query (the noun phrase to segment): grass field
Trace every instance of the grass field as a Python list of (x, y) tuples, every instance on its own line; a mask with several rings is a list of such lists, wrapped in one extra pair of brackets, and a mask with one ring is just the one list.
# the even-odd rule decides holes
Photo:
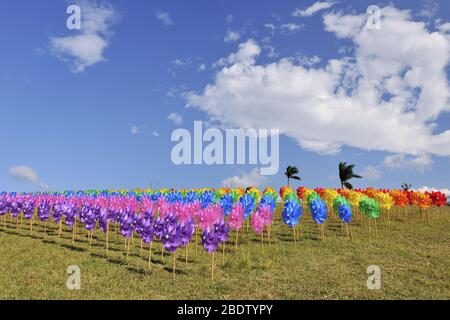
[[(372, 224), (371, 230), (358, 219), (353, 223), (353, 241), (347, 238), (345, 230), (335, 219), (329, 219), (325, 229), (325, 241), (321, 244), (317, 227), (305, 210), (300, 225), (300, 237), (294, 245), (292, 230), (281, 223), (278, 212), (271, 233), (271, 244), (265, 241), (262, 247), (260, 237), (250, 231), (240, 239), (238, 249), (234, 249), (234, 233), (230, 234), (230, 242), (226, 245), (224, 266), (220, 247), (215, 256), (215, 278), (211, 281), (211, 258), (199, 245), (197, 259), (195, 259), (195, 245), (189, 246), (187, 267), (185, 263), (184, 249), (180, 248), (177, 253), (176, 279), (172, 273), (172, 257), (167, 252), (162, 259), (159, 243), (154, 243), (151, 268), (147, 268), (148, 247), (140, 254), (140, 242), (135, 235), (129, 258), (125, 259), (125, 251), (122, 237), (110, 235), (111, 243), (109, 257), (105, 255), (103, 234), (95, 233), (92, 248), (88, 251), (88, 240), (80, 226), (73, 245), (71, 229), (64, 229), (63, 237), (58, 240), (56, 226), (50, 223), (44, 236), (44, 224), (35, 223), (30, 236), (28, 221), (23, 220), (21, 228), (7, 218), (5, 228), (0, 218), (0, 299), (7, 299), (450, 299), (450, 208), (446, 207), (445, 211), (429, 213), (429, 222), (419, 217), (418, 209), (409, 208), (408, 223), (398, 214), (391, 214), (390, 228), (386, 219), (377, 221), (377, 235)], [(67, 269), (71, 265), (78, 265), (81, 270), (81, 289), (75, 291), (66, 289)], [(381, 268), (381, 290), (370, 290), (366, 288), (367, 268), (372, 264)]]

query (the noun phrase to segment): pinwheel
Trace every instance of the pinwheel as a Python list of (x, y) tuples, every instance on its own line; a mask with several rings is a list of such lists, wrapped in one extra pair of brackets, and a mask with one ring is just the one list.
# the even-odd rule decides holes
[(181, 221), (179, 229), (180, 229), (180, 238), (181, 244), (185, 249), (185, 262), (187, 266), (188, 260), (188, 246), (191, 239), (195, 232), (195, 223), (193, 219), (194, 218), (189, 218), (185, 221)]
[(284, 223), (290, 227), (293, 227), (299, 223), (299, 218), (301, 217), (302, 213), (302, 208), (300, 202), (291, 199), (287, 199), (289, 200), (286, 200), (282, 214), (282, 219)]
[(285, 224), (292, 228), (293, 228), (293, 232), (294, 244), (296, 244), (296, 230), (295, 226), (299, 223), (299, 220), (302, 214), (301, 201), (293, 192), (285, 196), (285, 201), (283, 210), (282, 215), (282, 219)]
[(231, 212), (233, 205), (233, 198), (231, 195), (227, 194), (226, 194), (222, 196), (219, 202), (223, 210), (225, 216), (228, 216)]
[(309, 206), (313, 220), (316, 223), (320, 226), (320, 238), (322, 243), (324, 240), (324, 230), (323, 223), (326, 221), (327, 217), (327, 206), (324, 200), (323, 201), (320, 197), (316, 197), (311, 200), (311, 201)]
[(225, 246), (227, 239), (228, 241), (229, 233), (229, 228), (223, 219), (218, 222), (214, 224), (214, 231), (216, 234), (220, 243), (222, 244), (222, 265), (224, 265)]
[(367, 197), (363, 197), (360, 201), (359, 205), (361, 212), (369, 218), (369, 233), (370, 231), (370, 220), (374, 220), (375, 228), (375, 232), (377, 235), (377, 227), (376, 220), (380, 215), (380, 207), (379, 203), (375, 200), (371, 198)]
[(238, 236), (239, 229), (242, 227), (244, 220), (244, 208), (241, 203), (236, 203), (233, 207), (231, 213), (228, 217), (228, 222), (231, 228), (236, 231), (235, 240), (235, 248), (237, 248)]
[(211, 277), (213, 280), (214, 276), (214, 255), (219, 245), (219, 234), (213, 230), (205, 229), (203, 232), (201, 240), (204, 249), (207, 253), (212, 254), (211, 263)]
[(43, 200), (38, 206), (38, 216), (39, 220), (46, 222), (47, 222), (50, 216), (50, 211), (51, 207), (50, 206), (50, 202), (47, 200)]
[[(239, 199), (239, 200), (242, 205), (244, 209), (244, 220), (245, 220), (249, 221), (247, 219), (253, 211), (255, 207), (255, 203), (254, 199), (251, 195), (247, 193)], [(250, 224), (247, 224), (247, 230), (249, 225)]]
[(351, 206), (347, 199), (344, 196), (340, 195), (334, 199), (333, 208), (336, 214), (342, 221), (345, 225), (347, 236), (348, 238), (350, 232), (350, 236), (350, 237), (353, 241), (353, 237), (351, 227), (351, 223), (352, 213)]

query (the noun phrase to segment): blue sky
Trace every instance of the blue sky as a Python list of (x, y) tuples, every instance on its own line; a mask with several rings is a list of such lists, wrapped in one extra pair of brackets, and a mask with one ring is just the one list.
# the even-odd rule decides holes
[[(295, 164), (301, 170), (302, 186), (339, 187), (337, 165), (340, 160), (358, 164), (355, 170), (366, 178), (353, 182), (355, 186), (396, 188), (404, 181), (417, 187), (450, 188), (450, 112), (448, 78), (450, 4), (445, 1), (322, 1), (311, 7), (317, 1), (213, 1), (209, 0), (183, 1), (34, 1), (10, 0), (0, 14), (0, 36), (2, 40), (0, 82), (1, 127), (0, 190), (15, 191), (103, 188), (218, 187), (225, 183), (281, 186), (285, 182), (284, 167)], [(169, 139), (173, 130), (180, 127), (192, 130), (194, 120), (202, 120), (221, 127), (280, 128), (282, 134), (280, 140), (280, 169), (277, 175), (260, 177), (252, 165), (174, 165), (169, 157), (174, 143)], [(382, 11), (381, 28), (377, 34), (363, 31), (368, 5), (378, 5)], [(67, 30), (66, 7), (74, 2), (82, 7), (82, 30)]]

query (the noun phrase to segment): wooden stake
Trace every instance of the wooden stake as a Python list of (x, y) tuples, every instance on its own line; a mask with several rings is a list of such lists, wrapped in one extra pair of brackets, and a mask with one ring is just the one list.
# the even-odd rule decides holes
[(105, 245), (106, 256), (108, 256), (109, 252), (109, 225), (109, 221), (107, 221), (106, 228)]
[(211, 278), (213, 281), (214, 277), (214, 260), (215, 254), (213, 251), (212, 255), (211, 266)]
[(30, 235), (32, 235), (33, 221), (34, 217), (33, 214), (30, 220)]
[(222, 245), (222, 266), (224, 266), (225, 249), (225, 242), (223, 242)]
[(148, 269), (150, 269), (151, 263), (152, 247), (153, 241), (151, 241), (149, 245), (149, 249), (148, 260)]
[(353, 243), (353, 236), (352, 229), (352, 225), (353, 224), (349, 223), (350, 235), (351, 240)]
[(60, 217), (59, 223), (58, 238), (59, 239), (60, 239), (62, 231), (62, 217)]
[(198, 256), (198, 228), (199, 227), (195, 226), (195, 260), (197, 260)]
[(128, 242), (126, 239), (127, 245), (126, 260), (128, 260), (130, 248), (131, 242), (131, 238), (132, 237), (128, 238)]
[(174, 250), (173, 255), (173, 279), (175, 279), (176, 273), (176, 253)]

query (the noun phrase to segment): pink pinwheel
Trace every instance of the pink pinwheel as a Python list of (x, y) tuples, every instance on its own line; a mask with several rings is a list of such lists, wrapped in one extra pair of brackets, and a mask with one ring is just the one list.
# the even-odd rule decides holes
[(216, 223), (220, 221), (223, 217), (223, 210), (220, 205), (211, 205), (201, 210), (198, 217), (198, 223), (199, 227), (203, 230), (209, 229)]
[(161, 218), (165, 218), (164, 217), (172, 212), (172, 206), (169, 202), (162, 198), (161, 198), (157, 200), (157, 208), (159, 212)]
[(251, 216), (251, 222), (253, 230), (258, 234), (262, 234), (262, 233), (264, 229), (264, 221), (265, 223), (264, 217), (259, 210)]
[(174, 204), (175, 213), (176, 211), (181, 222), (187, 222), (190, 218), (193, 219), (191, 211), (188, 205), (180, 203), (179, 203)]
[(262, 217), (264, 225), (269, 225), (272, 223), (274, 215), (274, 210), (271, 209), (270, 205), (263, 205), (258, 207), (257, 213)]
[(244, 221), (244, 209), (241, 203), (238, 203), (233, 206), (231, 213), (228, 217), (228, 221), (230, 226), (233, 230), (237, 230), (241, 228)]

